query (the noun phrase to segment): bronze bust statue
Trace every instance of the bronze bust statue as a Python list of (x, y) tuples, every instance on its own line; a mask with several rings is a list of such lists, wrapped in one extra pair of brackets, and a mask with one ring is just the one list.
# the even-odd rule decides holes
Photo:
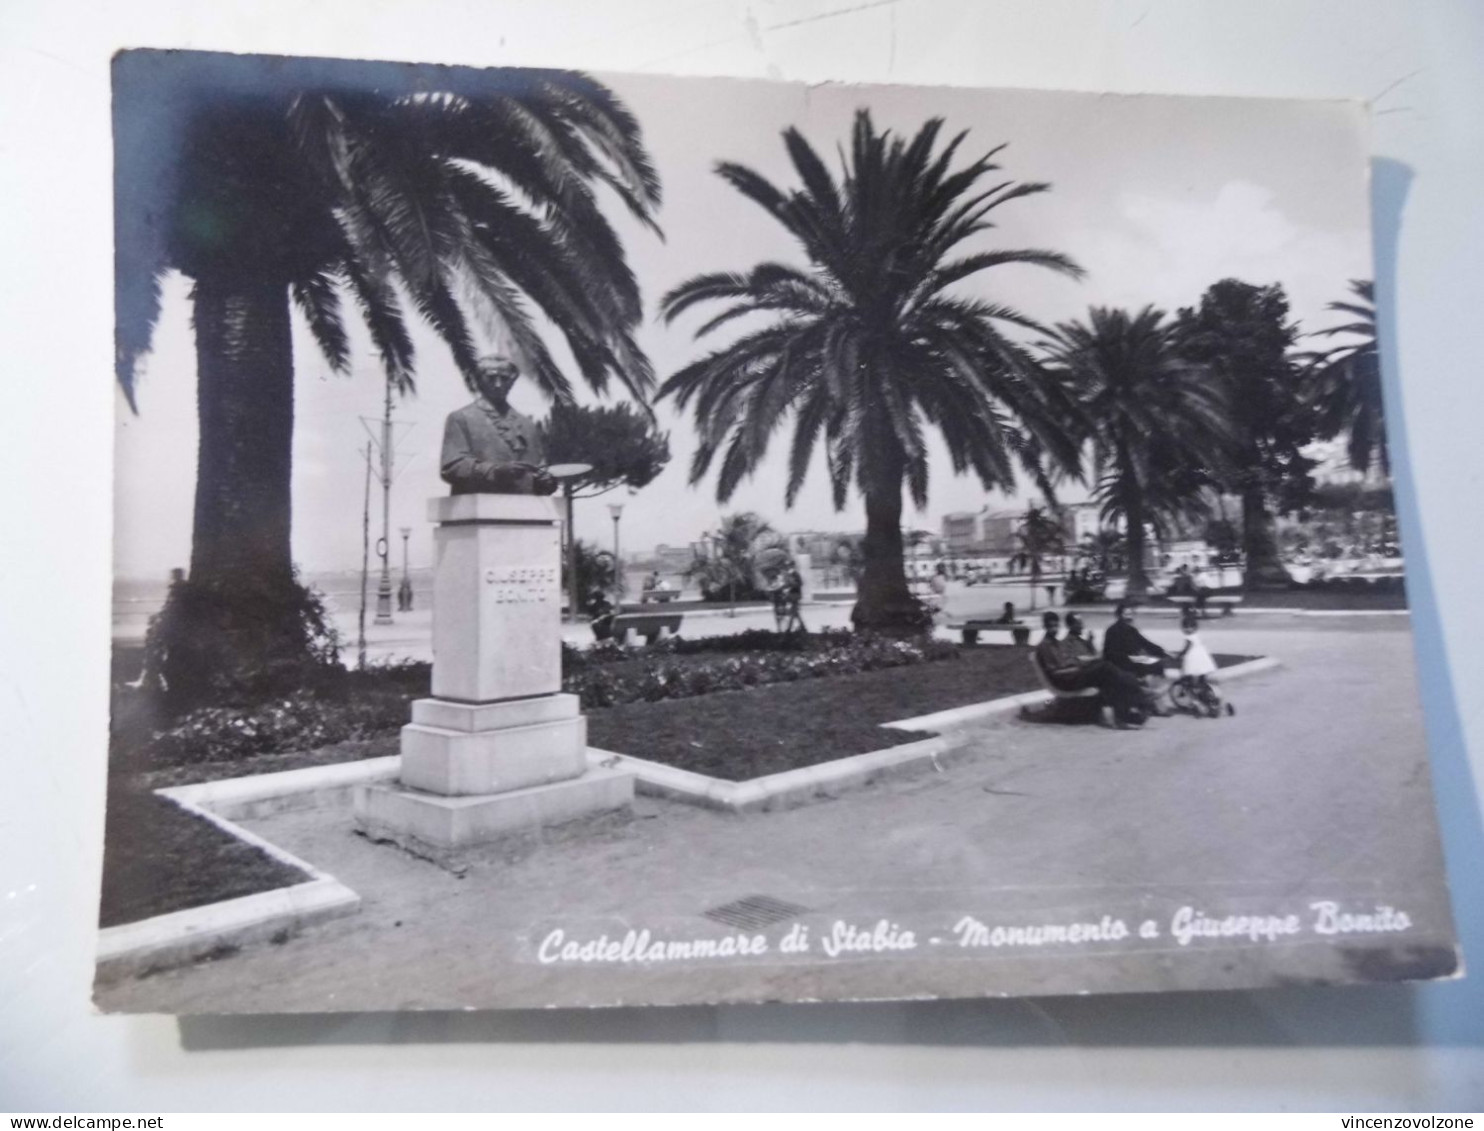
[(453, 495), (476, 493), (551, 495), (556, 489), (556, 482), (544, 471), (545, 457), (534, 421), (511, 408), (507, 395), (520, 373), (514, 362), (502, 356), (495, 355), (482, 358), (474, 379), (480, 395), (475, 401), (447, 416), (440, 463), (441, 477), (449, 484)]

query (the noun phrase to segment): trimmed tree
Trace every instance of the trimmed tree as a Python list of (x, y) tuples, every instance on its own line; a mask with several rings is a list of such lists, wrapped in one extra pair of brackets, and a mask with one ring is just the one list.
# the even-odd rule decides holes
[(1223, 486), (1241, 498), (1245, 582), (1250, 587), (1287, 587), (1290, 579), (1280, 560), (1273, 514), (1289, 513), (1303, 506), (1312, 487), (1311, 472), (1315, 464), (1301, 450), (1314, 440), (1313, 413), (1305, 402), (1299, 369), (1289, 354), (1297, 337), (1297, 328), (1288, 321), (1288, 302), (1280, 284), (1262, 287), (1227, 278), (1207, 289), (1197, 308), (1182, 308), (1177, 318), (1180, 354), (1218, 378), (1226, 387), (1233, 435), (1229, 470)]

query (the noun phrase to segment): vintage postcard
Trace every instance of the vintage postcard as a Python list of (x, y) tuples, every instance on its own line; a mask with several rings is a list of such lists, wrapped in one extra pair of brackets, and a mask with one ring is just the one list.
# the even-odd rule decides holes
[(1069, 994), (1435, 979), (1461, 975), (1431, 795), (1380, 375), (1364, 108), (1358, 104), (766, 82), (135, 50), (114, 59), (117, 391), (112, 721), (96, 1002), (103, 1011), (194, 1013), (551, 1007)]

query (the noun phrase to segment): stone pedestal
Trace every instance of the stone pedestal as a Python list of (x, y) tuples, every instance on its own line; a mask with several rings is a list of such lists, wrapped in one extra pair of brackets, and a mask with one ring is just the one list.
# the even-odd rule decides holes
[(358, 829), (435, 859), (501, 836), (629, 805), (633, 795), (633, 775), (586, 768), (586, 727), (576, 696), (561, 693), (560, 534), (558, 507), (547, 497), (489, 494), (441, 498), (430, 501), (430, 518), (437, 524), (433, 622), (433, 697), (414, 702), (411, 721), (401, 733), (402, 771), (398, 783), (359, 787), (354, 802)]

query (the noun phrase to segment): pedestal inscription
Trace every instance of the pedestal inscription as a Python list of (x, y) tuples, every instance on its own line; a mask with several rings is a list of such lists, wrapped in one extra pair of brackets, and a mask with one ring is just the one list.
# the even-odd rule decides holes
[(560, 690), (560, 551), (556, 509), (548, 497), (503, 495), (466, 495), (434, 500), (429, 510), (437, 526), (433, 627), (434, 663), (432, 691), (435, 698), (476, 703), (554, 693)]

